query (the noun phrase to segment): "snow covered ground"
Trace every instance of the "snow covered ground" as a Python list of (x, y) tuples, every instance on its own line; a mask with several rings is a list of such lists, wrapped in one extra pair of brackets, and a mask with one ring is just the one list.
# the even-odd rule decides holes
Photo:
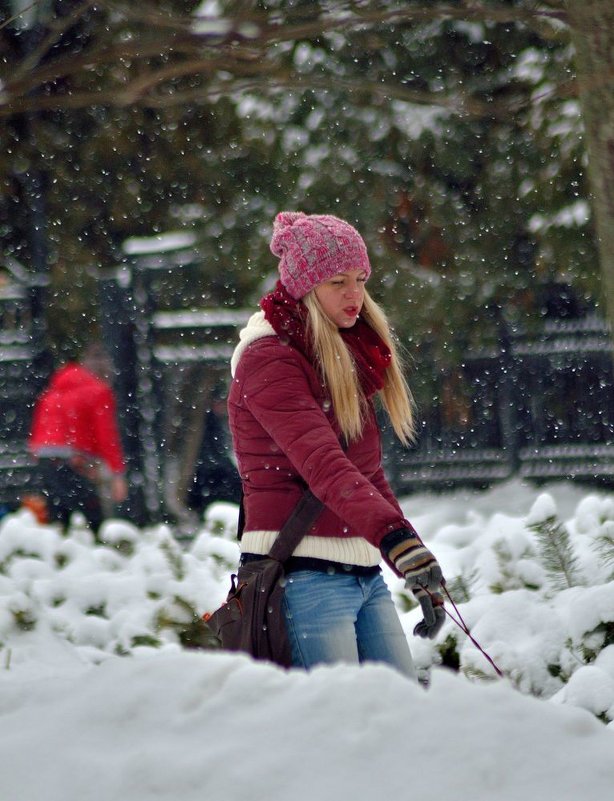
[[(198, 635), (197, 615), (220, 604), (239, 550), (232, 538), (237, 509), (221, 503), (210, 508), (201, 530), (189, 548), (180, 547), (165, 526), (139, 531), (124, 521), (109, 521), (103, 531), (105, 545), (96, 544), (77, 520), (68, 538), (36, 523), (26, 510), (0, 520), (0, 800), (15, 801), (236, 801), (249, 797), (255, 801), (335, 801), (442, 796), (461, 801), (610, 797), (614, 780), (614, 591), (613, 581), (614, 496), (565, 483), (551, 484), (539, 490), (510, 481), (488, 492), (414, 496), (403, 501), (406, 513), (442, 562), (452, 594), (474, 635), (507, 676), (502, 681), (463, 633), (449, 620), (434, 644), (410, 637), (417, 614), (398, 579), (386, 572), (419, 668), (431, 678), (428, 690), (412, 683), (385, 666), (339, 666), (288, 672), (220, 651), (186, 649), (180, 645)], [(440, 666), (457, 661), (460, 673)]]

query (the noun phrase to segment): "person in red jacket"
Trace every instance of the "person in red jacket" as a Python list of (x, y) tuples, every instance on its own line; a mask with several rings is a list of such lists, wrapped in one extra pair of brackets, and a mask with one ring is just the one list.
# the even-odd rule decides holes
[(441, 568), (404, 515), (385, 476), (381, 462), (381, 443), (373, 401), (378, 396), (398, 437), (407, 444), (414, 435), (411, 397), (384, 313), (365, 290), (372, 271), (364, 241), (350, 224), (333, 216), (283, 212), (275, 218), (271, 249), (278, 258), (280, 278), (275, 289), (261, 300), (261, 310), (250, 317), (231, 360), (232, 381), (228, 397), (229, 423), (243, 488), (244, 526), (241, 540), (242, 564), (267, 555), (280, 529), (307, 488), (326, 506), (286, 564), (289, 576), (283, 597), (294, 666), (309, 668), (319, 663), (380, 661), (392, 665), (406, 675), (415, 677), (410, 649), (380, 567), (382, 557), (406, 583), (421, 605), (424, 617), (413, 633), (434, 639), (444, 621)]
[(97, 533), (105, 515), (99, 488), (107, 483), (112, 503), (121, 503), (127, 496), (124, 459), (116, 417), (116, 400), (109, 381), (112, 373), (111, 361), (103, 346), (92, 342), (84, 351), (80, 363), (72, 362), (61, 367), (53, 374), (48, 385), (35, 404), (29, 440), (29, 449), (37, 460), (40, 486), (47, 503), (49, 520), (59, 522), (66, 531), (72, 513), (77, 510), (83, 513), (93, 531)]

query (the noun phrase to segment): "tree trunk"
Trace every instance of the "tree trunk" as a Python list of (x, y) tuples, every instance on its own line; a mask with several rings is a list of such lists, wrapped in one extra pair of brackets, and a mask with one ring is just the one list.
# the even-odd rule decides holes
[(570, 28), (576, 52), (576, 68), (580, 99), (583, 113), (589, 162), (589, 177), (591, 187), (603, 282), (603, 295), (610, 327), (614, 333), (614, 4), (613, 0), (567, 0)]

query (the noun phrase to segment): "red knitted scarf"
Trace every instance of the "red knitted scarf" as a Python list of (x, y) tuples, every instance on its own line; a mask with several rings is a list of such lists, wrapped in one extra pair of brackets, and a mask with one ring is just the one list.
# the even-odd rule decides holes
[[(340, 329), (340, 333), (350, 351), (354, 361), (363, 392), (367, 398), (383, 388), (385, 372), (391, 362), (391, 351), (379, 336), (360, 316), (352, 328)], [(282, 341), (286, 342), (301, 352), (313, 363), (314, 361), (313, 349), (307, 334), (307, 320), (309, 312), (303, 303), (292, 298), (279, 280), (275, 290), (264, 297), (260, 304), (266, 318)]]

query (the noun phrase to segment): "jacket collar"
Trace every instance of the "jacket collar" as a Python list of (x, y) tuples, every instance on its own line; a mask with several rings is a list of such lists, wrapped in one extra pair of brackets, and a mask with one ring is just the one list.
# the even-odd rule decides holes
[(271, 325), (265, 318), (263, 311), (258, 311), (251, 316), (246, 325), (239, 333), (239, 342), (235, 349), (231, 358), (231, 375), (235, 377), (236, 369), (241, 357), (244, 352), (250, 344), (263, 337), (276, 336), (276, 332)]

